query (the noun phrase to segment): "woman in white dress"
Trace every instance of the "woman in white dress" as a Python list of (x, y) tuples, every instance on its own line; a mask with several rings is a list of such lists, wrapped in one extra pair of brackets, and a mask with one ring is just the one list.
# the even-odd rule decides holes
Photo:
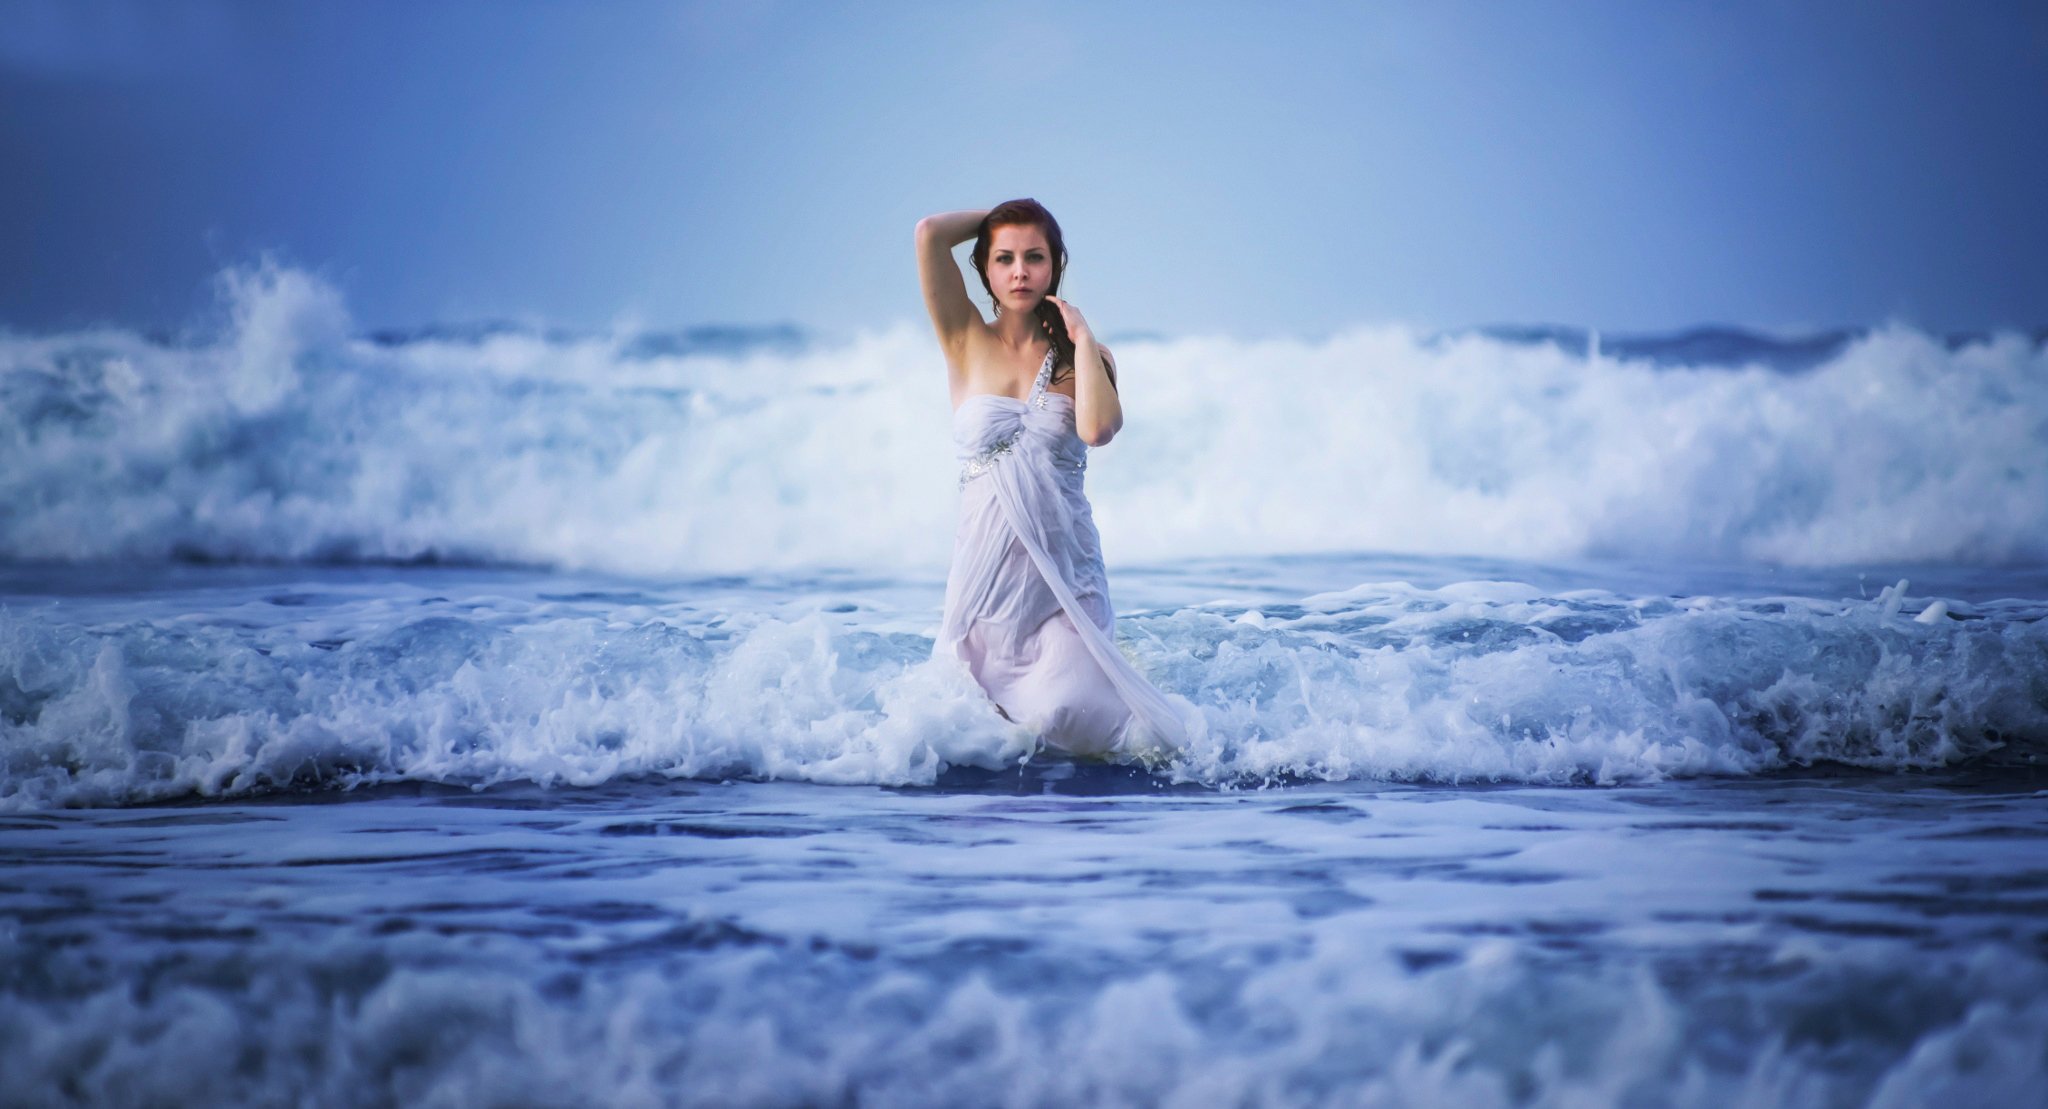
[[(1031, 727), (1050, 746), (1076, 754), (1140, 753), (1181, 744), (1186, 736), (1178, 713), (1117, 649), (1099, 539), (1082, 485), (1088, 447), (1107, 444), (1124, 424), (1113, 361), (1076, 308), (1056, 295), (1067, 260), (1063, 238), (1049, 211), (1025, 198), (989, 209), (939, 213), (917, 223), (916, 242), (923, 294), (948, 365), (955, 440), (961, 463), (959, 521), (936, 654), (959, 657), (1005, 717)], [(989, 324), (970, 300), (952, 248), (973, 237), (975, 273), (995, 303), (996, 320)]]

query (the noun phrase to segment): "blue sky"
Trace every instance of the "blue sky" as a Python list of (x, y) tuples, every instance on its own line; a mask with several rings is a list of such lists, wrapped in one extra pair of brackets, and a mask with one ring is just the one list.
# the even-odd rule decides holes
[(918, 215), (1034, 195), (1063, 220), (1073, 258), (1068, 291), (1099, 330), (1312, 337), (1361, 323), (1566, 323), (1642, 331), (1713, 321), (1784, 330), (1897, 320), (1943, 331), (2048, 324), (2048, 8), (2035, 3), (1034, 3), (127, 3), (0, 0), (0, 326), (44, 331), (96, 322), (171, 328), (199, 318), (214, 272), (268, 254), (335, 281), (364, 327), (503, 318), (576, 326), (794, 323), (832, 334), (922, 318), (909, 236)]

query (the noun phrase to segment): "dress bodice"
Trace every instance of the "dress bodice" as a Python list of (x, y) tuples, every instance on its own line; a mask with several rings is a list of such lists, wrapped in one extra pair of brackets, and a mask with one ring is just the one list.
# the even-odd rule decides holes
[(1057, 348), (1049, 350), (1028, 396), (1022, 400), (999, 394), (976, 394), (965, 399), (953, 413), (953, 439), (962, 466), (960, 484), (964, 486), (1004, 458), (1013, 457), (1077, 478), (1086, 467), (1086, 447), (1076, 432), (1073, 398), (1048, 390)]

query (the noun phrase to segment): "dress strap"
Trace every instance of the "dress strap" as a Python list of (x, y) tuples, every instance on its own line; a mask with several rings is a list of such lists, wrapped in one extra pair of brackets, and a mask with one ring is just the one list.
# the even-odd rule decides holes
[(1045, 394), (1050, 381), (1057, 349), (1056, 343), (1049, 350), (1034, 382), (1026, 403), (1034, 407), (1045, 408)]

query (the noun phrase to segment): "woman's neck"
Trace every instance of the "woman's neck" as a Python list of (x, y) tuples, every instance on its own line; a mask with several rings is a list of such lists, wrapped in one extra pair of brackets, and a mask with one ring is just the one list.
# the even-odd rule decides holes
[(995, 329), (998, 340), (1008, 349), (1021, 351), (1034, 346), (1045, 338), (1043, 329), (1034, 314), (1024, 313), (1007, 313), (996, 320)]

